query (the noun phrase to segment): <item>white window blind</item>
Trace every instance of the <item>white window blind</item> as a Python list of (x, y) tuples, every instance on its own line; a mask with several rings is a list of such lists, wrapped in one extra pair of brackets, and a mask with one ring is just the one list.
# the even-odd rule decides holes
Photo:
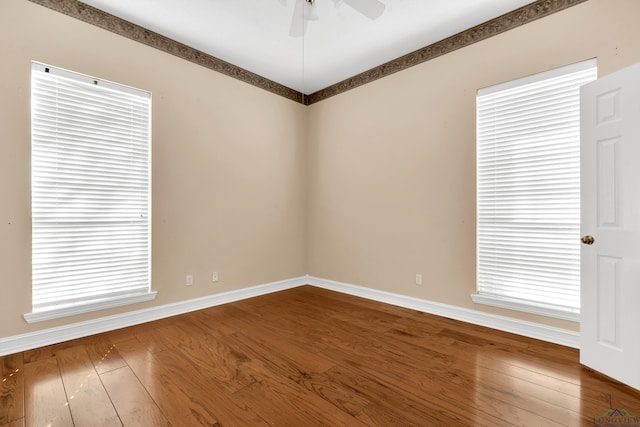
[(477, 94), (477, 196), (478, 294), (473, 296), (473, 301), (574, 320), (578, 318), (580, 307), (580, 132), (579, 87), (597, 78), (596, 61), (591, 60), (481, 90)]
[(29, 321), (36, 321), (149, 299), (156, 295), (150, 289), (150, 93), (33, 62), (32, 70), (32, 312), (24, 316)]

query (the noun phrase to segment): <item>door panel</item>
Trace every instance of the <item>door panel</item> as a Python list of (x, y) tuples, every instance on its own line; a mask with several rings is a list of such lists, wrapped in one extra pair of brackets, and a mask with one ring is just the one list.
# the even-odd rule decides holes
[(581, 230), (583, 236), (593, 236), (593, 243), (581, 246), (581, 363), (632, 386), (640, 390), (640, 86), (640, 63), (583, 86), (581, 92)]
[(598, 332), (597, 339), (599, 343), (607, 344), (618, 350), (622, 350), (620, 340), (620, 327), (619, 316), (621, 312), (620, 301), (620, 276), (622, 264), (622, 259), (613, 257), (602, 256), (598, 256), (598, 274), (597, 291), (598, 301), (597, 318)]
[(599, 227), (604, 227), (615, 228), (619, 227), (620, 211), (618, 192), (618, 186), (619, 178), (617, 174), (616, 166), (619, 162), (619, 138), (598, 141), (597, 152), (597, 200), (597, 219)]

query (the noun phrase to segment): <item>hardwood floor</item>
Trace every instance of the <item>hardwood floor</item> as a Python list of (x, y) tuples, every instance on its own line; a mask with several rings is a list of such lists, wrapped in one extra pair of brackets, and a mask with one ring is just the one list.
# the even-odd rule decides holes
[(405, 309), (306, 286), (0, 358), (2, 381), (0, 388), (0, 426), (264, 426), (329, 426), (501, 426), (505, 425), (556, 426), (594, 426), (594, 417), (601, 417), (611, 406), (640, 417), (640, 393), (580, 366), (576, 350)]

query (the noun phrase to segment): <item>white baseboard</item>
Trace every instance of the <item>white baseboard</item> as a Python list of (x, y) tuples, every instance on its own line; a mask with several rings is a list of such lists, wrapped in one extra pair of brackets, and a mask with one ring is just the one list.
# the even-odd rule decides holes
[(62, 326), (4, 338), (0, 338), (0, 356), (19, 352), (113, 330), (210, 307), (300, 286), (308, 283), (307, 276), (300, 277), (241, 289), (203, 297), (125, 313)]
[(493, 314), (412, 297), (334, 281), (309, 276), (306, 282), (314, 286), (356, 296), (411, 309), (483, 326), (528, 337), (579, 349), (580, 336), (578, 332)]
[(113, 330), (215, 306), (308, 284), (314, 286), (360, 297), (488, 327), (499, 330), (579, 349), (579, 333), (572, 331), (445, 304), (310, 276), (295, 278), (212, 295), (199, 298), (120, 314), (4, 338), (0, 338), (0, 356), (19, 352)]

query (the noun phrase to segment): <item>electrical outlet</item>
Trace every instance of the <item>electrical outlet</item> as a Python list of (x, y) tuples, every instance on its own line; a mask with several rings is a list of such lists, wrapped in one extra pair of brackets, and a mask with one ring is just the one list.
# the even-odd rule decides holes
[(218, 276), (218, 272), (213, 272), (212, 275), (212, 282), (218, 282), (219, 278)]
[(422, 285), (422, 274), (416, 274), (415, 277), (415, 284), (418, 285)]
[(193, 284), (193, 275), (189, 274), (187, 275), (186, 276), (186, 283), (185, 281), (186, 286), (192, 286)]

